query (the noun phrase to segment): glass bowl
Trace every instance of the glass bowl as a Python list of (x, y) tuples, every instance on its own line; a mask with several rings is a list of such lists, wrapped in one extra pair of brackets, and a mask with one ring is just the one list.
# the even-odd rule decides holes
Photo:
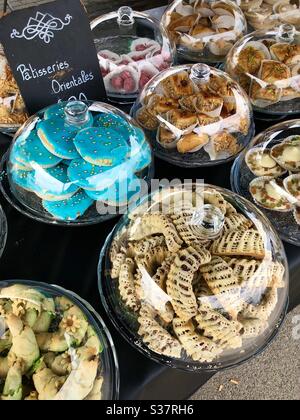
[(244, 152), (236, 160), (232, 168), (231, 181), (232, 188), (235, 192), (256, 203), (262, 210), (271, 222), (283, 240), (300, 247), (300, 119), (283, 122), (272, 126), (255, 137)]
[(192, 0), (188, 1), (178, 0), (174, 0), (167, 9), (162, 18), (162, 26), (167, 29), (170, 38), (176, 43), (178, 58), (179, 62), (204, 62), (210, 64), (215, 64), (224, 62), (227, 54), (237, 40), (247, 33), (247, 23), (243, 13), (236, 3), (228, 0), (217, 1), (215, 0), (199, 1)]
[(285, 0), (240, 0), (240, 7), (243, 11), (247, 20), (249, 26), (255, 30), (261, 30), (272, 29), (282, 24), (292, 24), (299, 28), (300, 28), (300, 14), (299, 1)]
[(119, 374), (118, 363), (114, 345), (110, 334), (101, 318), (89, 304), (74, 293), (66, 290), (61, 287), (38, 282), (23, 280), (0, 281), (0, 334), (1, 372), (0, 379), (1, 399), (10, 400), (110, 400), (118, 398), (119, 386)]
[(233, 366), (243, 362), (260, 352), (275, 336), (286, 313), (289, 284), (288, 267), (283, 245), (268, 219), (250, 202), (228, 190), (205, 184), (184, 184), (166, 188), (147, 197), (119, 222), (108, 238), (100, 256), (98, 275), (100, 296), (107, 313), (117, 329), (132, 346), (153, 360), (167, 366), (191, 372), (212, 371)]
[(54, 105), (43, 110), (31, 117), (15, 136), (8, 153), (2, 160), (3, 173), (1, 187), (4, 194), (11, 204), (23, 213), (39, 221), (68, 225), (78, 225), (98, 223), (114, 217), (124, 210), (133, 197), (144, 192), (144, 186), (151, 179), (152, 169), (152, 152), (142, 129), (137, 126), (132, 118), (121, 111), (109, 105), (96, 102), (85, 102), (71, 101)]
[(7, 224), (7, 220), (4, 212), (1, 206), (0, 207), (0, 258), (2, 255), (6, 244), (7, 236), (7, 229), (8, 231)]
[(91, 26), (98, 55), (101, 71), (106, 89), (108, 99), (113, 102), (122, 103), (134, 102), (138, 94), (145, 85), (150, 79), (161, 71), (171, 66), (175, 57), (176, 50), (173, 42), (169, 40), (165, 31), (160, 25), (159, 21), (147, 14), (134, 11), (129, 7), (125, 6), (116, 11), (96, 18), (91, 22)]
[(293, 25), (286, 24), (271, 30), (265, 30), (257, 31), (247, 35), (239, 41), (236, 44), (228, 54), (226, 62), (226, 70), (231, 77), (238, 81), (247, 93), (253, 106), (254, 111), (272, 116), (292, 115), (300, 112), (300, 34)]
[(161, 73), (150, 81), (141, 93), (132, 109), (131, 114), (144, 129), (156, 156), (177, 166), (188, 167), (212, 166), (230, 161), (247, 145), (254, 133), (254, 124), (250, 102), (242, 88), (225, 73), (205, 64), (191, 64), (174, 67)]

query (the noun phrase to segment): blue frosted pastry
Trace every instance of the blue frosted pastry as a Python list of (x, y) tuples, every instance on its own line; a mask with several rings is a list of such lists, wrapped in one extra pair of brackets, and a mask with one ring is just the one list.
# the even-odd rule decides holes
[(86, 194), (94, 200), (103, 202), (108, 205), (113, 206), (124, 206), (128, 204), (134, 197), (139, 198), (141, 190), (141, 180), (133, 175), (130, 180), (127, 178), (120, 182), (116, 182), (113, 186), (102, 191), (90, 191), (86, 190)]
[(45, 120), (55, 118), (64, 118), (65, 116), (65, 114), (64, 109), (66, 104), (64, 103), (58, 103), (47, 108), (45, 112), (44, 113), (44, 118)]
[(102, 166), (115, 166), (125, 161), (130, 149), (128, 143), (115, 129), (109, 128), (104, 128), (92, 127), (94, 128), (89, 128), (79, 131), (75, 137), (74, 144), (78, 152), (83, 159), (95, 165)]
[(119, 166), (114, 168), (107, 166), (102, 166), (94, 165), (86, 161), (81, 158), (72, 160), (68, 168), (68, 175), (70, 180), (80, 187), (87, 190), (102, 190), (114, 184), (120, 173)]
[(44, 168), (49, 168), (54, 166), (58, 164), (62, 159), (56, 156), (55, 156), (46, 149), (42, 143), (36, 131), (32, 131), (27, 135), (18, 137), (13, 146), (13, 150), (12, 152), (14, 160), (22, 165), (22, 166), (30, 168), (32, 163), (33, 162)]
[(94, 117), (94, 126), (97, 127), (106, 129), (110, 128), (116, 130), (120, 135), (121, 136), (127, 139), (129, 139), (129, 138), (133, 131), (132, 128), (121, 116), (115, 115), (111, 113), (103, 113)]
[(33, 192), (35, 192), (41, 199), (51, 201), (58, 201), (65, 200), (70, 198), (79, 190), (79, 186), (76, 185), (72, 182), (70, 180), (67, 173), (67, 166), (60, 164), (55, 167), (47, 169), (45, 169), (38, 167), (33, 171), (30, 174), (28, 178), (28, 184)]
[(87, 196), (82, 189), (70, 198), (66, 200), (58, 201), (53, 201), (43, 200), (42, 202), (43, 206), (51, 215), (60, 220), (71, 221), (75, 220), (84, 214), (89, 207), (93, 204), (93, 199)]
[(37, 124), (37, 129), (38, 135), (46, 149), (54, 155), (59, 157), (62, 159), (73, 159), (79, 157), (76, 149), (74, 143), (74, 139), (78, 131), (78, 127), (65, 124), (63, 119), (56, 118), (54, 119), (45, 120)]

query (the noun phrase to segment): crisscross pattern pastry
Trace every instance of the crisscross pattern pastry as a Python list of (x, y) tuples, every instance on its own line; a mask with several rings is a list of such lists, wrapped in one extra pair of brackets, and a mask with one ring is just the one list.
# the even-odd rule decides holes
[(207, 363), (211, 362), (221, 353), (222, 349), (216, 345), (213, 341), (197, 333), (193, 324), (192, 321), (186, 321), (176, 317), (173, 321), (173, 327), (176, 334), (179, 340), (184, 348), (186, 352), (193, 360), (198, 361), (203, 363), (207, 362)]
[(166, 356), (176, 358), (180, 358), (182, 349), (180, 342), (174, 337), (164, 328), (155, 320), (155, 313), (147, 305), (143, 305), (140, 311), (138, 320), (140, 327), (138, 333), (142, 338), (144, 343), (147, 344), (150, 349), (155, 352)]
[(211, 249), (212, 254), (222, 256), (247, 256), (259, 259), (263, 259), (265, 256), (264, 242), (259, 232), (253, 229), (251, 229), (244, 231), (243, 230), (235, 231), (237, 230), (225, 232), (223, 236), (217, 240), (213, 242)]
[(167, 216), (157, 213), (153, 214), (151, 213), (147, 213), (138, 220), (136, 222), (131, 229), (130, 240), (140, 240), (152, 235), (160, 234), (164, 235), (166, 244), (170, 252), (178, 252), (182, 244), (182, 240), (180, 238), (174, 225)]
[(231, 321), (226, 318), (220, 313), (212, 308), (210, 304), (202, 303), (199, 308), (199, 312), (195, 319), (199, 327), (203, 331), (203, 335), (211, 339), (215, 343), (220, 346), (224, 348), (236, 349), (242, 347), (242, 338), (240, 332), (242, 329), (242, 324), (236, 321)]

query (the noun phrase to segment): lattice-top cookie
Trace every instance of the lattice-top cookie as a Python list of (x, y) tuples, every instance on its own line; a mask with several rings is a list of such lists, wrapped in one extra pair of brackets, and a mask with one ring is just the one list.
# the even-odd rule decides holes
[(130, 235), (130, 240), (137, 241), (145, 238), (149, 236), (160, 234), (164, 235), (166, 244), (170, 252), (177, 252), (181, 248), (182, 242), (180, 238), (174, 225), (168, 217), (164, 215), (156, 213), (148, 213), (137, 219), (131, 228)]
[(229, 231), (225, 233), (222, 237), (213, 242), (211, 249), (212, 254), (222, 256), (245, 256), (252, 257), (258, 259), (263, 259), (265, 256), (265, 252), (264, 243), (262, 238), (259, 232), (253, 229), (242, 231), (244, 230), (235, 231)]
[(150, 349), (155, 352), (169, 357), (177, 358), (181, 358), (182, 347), (179, 341), (174, 337), (164, 328), (155, 320), (155, 314), (147, 305), (143, 305), (140, 311), (138, 320), (140, 327), (138, 332), (142, 339), (145, 344), (147, 344)]
[(206, 337), (202, 336), (196, 332), (192, 321), (187, 322), (179, 318), (175, 318), (173, 321), (173, 327), (175, 332), (177, 336), (188, 356), (190, 356), (193, 360), (198, 361), (203, 363), (207, 362), (211, 362), (216, 359), (221, 352), (222, 352), (222, 348), (217, 346), (214, 342)]

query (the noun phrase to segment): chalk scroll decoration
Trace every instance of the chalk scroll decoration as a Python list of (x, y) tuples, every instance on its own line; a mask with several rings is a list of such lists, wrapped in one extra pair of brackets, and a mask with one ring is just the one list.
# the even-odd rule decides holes
[(37, 37), (43, 41), (48, 45), (54, 38), (55, 32), (63, 30), (65, 26), (69, 25), (72, 19), (72, 16), (68, 14), (65, 16), (64, 20), (56, 18), (48, 13), (44, 14), (40, 12), (37, 12), (35, 17), (31, 17), (28, 21), (26, 27), (20, 32), (15, 29), (14, 28), (10, 36), (12, 39), (17, 38), (23, 38), (30, 41)]

